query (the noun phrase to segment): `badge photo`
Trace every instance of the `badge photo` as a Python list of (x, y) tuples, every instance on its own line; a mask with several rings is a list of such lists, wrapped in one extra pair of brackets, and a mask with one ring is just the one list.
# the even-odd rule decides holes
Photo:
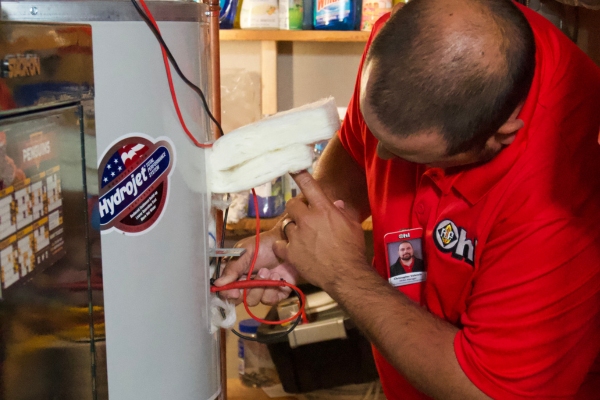
[(388, 281), (395, 287), (419, 283), (425, 281), (427, 276), (423, 255), (422, 241), (423, 231), (421, 228), (414, 228), (388, 233), (384, 236), (384, 240), (386, 252), (386, 261), (388, 276)]

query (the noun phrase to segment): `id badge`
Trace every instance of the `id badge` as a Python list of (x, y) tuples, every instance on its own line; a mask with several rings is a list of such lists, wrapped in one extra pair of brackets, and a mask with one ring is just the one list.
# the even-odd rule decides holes
[(425, 281), (427, 274), (423, 258), (422, 238), (423, 234), (422, 228), (415, 228), (388, 233), (384, 235), (384, 240), (386, 252), (386, 258), (388, 277), (388, 281), (395, 287), (419, 283)]

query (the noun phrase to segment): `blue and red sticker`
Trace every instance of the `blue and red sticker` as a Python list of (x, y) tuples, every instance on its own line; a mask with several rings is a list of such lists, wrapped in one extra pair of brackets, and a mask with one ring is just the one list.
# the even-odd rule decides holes
[(138, 133), (122, 137), (103, 154), (99, 167), (100, 190), (99, 195), (99, 202), (100, 230), (104, 233), (116, 231), (131, 235), (139, 235), (148, 230), (158, 222), (164, 210), (168, 200), (169, 188), (169, 178), (173, 170), (175, 159), (174, 147), (168, 137), (160, 137), (155, 140), (148, 136)]

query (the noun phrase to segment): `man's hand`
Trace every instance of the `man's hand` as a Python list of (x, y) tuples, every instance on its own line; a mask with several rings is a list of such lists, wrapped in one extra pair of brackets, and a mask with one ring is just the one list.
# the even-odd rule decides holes
[[(259, 251), (254, 272), (259, 272), (254, 280), (278, 280), (282, 279), (294, 285), (297, 280), (297, 273), (293, 267), (280, 263), (273, 253), (272, 247), (276, 240), (282, 239), (281, 232), (281, 220), (272, 230), (261, 234)], [(215, 286), (222, 286), (240, 280), (245, 280), (254, 254), (256, 237), (252, 236), (242, 240), (235, 245), (236, 248), (245, 248), (246, 252), (240, 257), (232, 259), (228, 262), (220, 277), (215, 282)], [(268, 305), (273, 305), (289, 296), (291, 289), (286, 287), (264, 289), (260, 288), (248, 290), (247, 301), (249, 306), (253, 306), (261, 302)], [(237, 304), (242, 301), (241, 289), (233, 289), (219, 292), (222, 298), (233, 300)]]
[(366, 260), (364, 236), (361, 224), (347, 216), (342, 203), (332, 202), (308, 172), (304, 171), (293, 177), (304, 195), (304, 199), (295, 198), (287, 202), (286, 209), (288, 215), (294, 222), (287, 225), (285, 231), (288, 240), (277, 240), (273, 247), (274, 254), (289, 265), (293, 265), (305, 279), (326, 291), (335, 291), (335, 284), (341, 274), (348, 274), (348, 267), (360, 265), (369, 268)]

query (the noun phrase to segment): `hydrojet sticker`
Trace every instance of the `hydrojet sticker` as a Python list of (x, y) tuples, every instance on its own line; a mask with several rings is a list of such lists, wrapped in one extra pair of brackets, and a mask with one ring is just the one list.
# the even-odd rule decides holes
[(106, 233), (115, 230), (131, 235), (142, 234), (153, 226), (160, 218), (167, 202), (169, 178), (175, 163), (174, 147), (167, 137), (158, 137), (155, 142), (148, 136), (141, 134), (133, 134), (119, 140), (103, 154), (99, 168), (100, 180), (99, 209), (101, 232)]

